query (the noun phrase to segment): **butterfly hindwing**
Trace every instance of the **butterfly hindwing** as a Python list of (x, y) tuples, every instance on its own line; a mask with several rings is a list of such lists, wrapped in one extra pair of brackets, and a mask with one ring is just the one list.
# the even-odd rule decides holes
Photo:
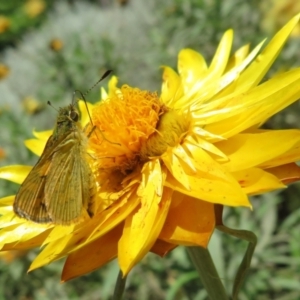
[(49, 215), (46, 210), (45, 204), (44, 191), (48, 173), (52, 162), (51, 158), (53, 155), (53, 149), (56, 149), (51, 136), (48, 140), (43, 154), (37, 163), (30, 172), (22, 184), (15, 198), (13, 207), (16, 214), (27, 219), (40, 223), (47, 223), (52, 221)]

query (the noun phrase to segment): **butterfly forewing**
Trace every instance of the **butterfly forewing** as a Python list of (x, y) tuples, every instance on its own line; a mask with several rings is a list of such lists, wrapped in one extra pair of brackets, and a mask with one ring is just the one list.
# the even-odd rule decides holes
[(83, 133), (79, 132), (74, 132), (66, 139), (68, 144), (55, 153), (53, 160), (53, 166), (49, 172), (47, 182), (45, 188), (45, 193), (46, 205), (48, 212), (55, 223), (60, 224), (69, 224), (78, 221), (81, 216), (83, 216), (85, 211), (88, 211), (89, 203), (93, 201), (94, 191), (90, 190), (91, 181), (93, 178), (91, 170), (87, 161), (86, 147), (81, 143), (85, 137), (78, 137)]

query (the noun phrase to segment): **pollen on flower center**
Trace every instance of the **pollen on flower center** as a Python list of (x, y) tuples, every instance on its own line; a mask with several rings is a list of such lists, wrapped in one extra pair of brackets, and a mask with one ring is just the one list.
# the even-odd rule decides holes
[(164, 112), (164, 107), (156, 93), (141, 90), (124, 85), (114, 94), (108, 98), (102, 101), (93, 109), (92, 116), (93, 123), (96, 128), (91, 136), (89, 140), (89, 147), (92, 151), (98, 162), (98, 168), (103, 169), (117, 169), (124, 171), (132, 169), (136, 163), (142, 146), (151, 134), (155, 132), (159, 116)]
[(189, 129), (190, 122), (187, 115), (174, 110), (172, 111), (168, 111), (161, 116), (157, 127), (157, 131), (153, 133), (143, 145), (140, 153), (142, 160), (147, 160), (147, 158), (162, 155), (166, 151), (168, 147), (173, 147), (180, 143), (185, 135)]

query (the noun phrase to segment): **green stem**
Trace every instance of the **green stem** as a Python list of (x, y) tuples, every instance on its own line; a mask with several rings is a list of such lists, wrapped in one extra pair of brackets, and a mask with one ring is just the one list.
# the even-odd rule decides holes
[(193, 263), (197, 270), (203, 285), (207, 292), (210, 299), (213, 300), (230, 300), (221, 281), (209, 252), (207, 249), (200, 247), (187, 247), (186, 249), (190, 256)]
[(119, 272), (116, 283), (114, 293), (112, 300), (121, 300), (123, 296), (124, 291), (127, 277), (125, 276), (124, 278), (121, 271), (119, 271)]
[(248, 241), (248, 246), (243, 258), (243, 259), (238, 269), (234, 282), (232, 295), (234, 300), (238, 298), (238, 294), (241, 287), (246, 277), (247, 273), (250, 268), (250, 266), (253, 254), (257, 243), (257, 239), (256, 235), (252, 232), (250, 231), (233, 229), (229, 228), (224, 225), (218, 225), (216, 228), (221, 231), (227, 234), (229, 234), (235, 237), (243, 240)]

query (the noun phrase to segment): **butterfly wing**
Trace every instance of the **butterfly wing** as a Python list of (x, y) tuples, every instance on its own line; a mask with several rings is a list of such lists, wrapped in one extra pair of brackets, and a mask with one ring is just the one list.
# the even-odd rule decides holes
[(95, 184), (92, 172), (87, 160), (87, 155), (85, 147), (82, 145), (81, 134), (77, 132), (66, 138), (66, 142), (62, 144), (60, 148), (53, 157), (51, 168), (49, 171), (45, 187), (45, 201), (47, 210), (53, 222), (57, 224), (68, 225), (76, 222), (84, 215), (86, 210), (90, 215), (94, 214), (92, 210)]
[(51, 167), (51, 159), (53, 155), (53, 149), (55, 149), (55, 145), (51, 136), (48, 140), (43, 153), (39, 160), (30, 172), (20, 187), (19, 191), (16, 195), (13, 206), (14, 212), (19, 216), (30, 220), (39, 223), (47, 223), (51, 222), (51, 218), (47, 212), (44, 199), (44, 193), (45, 185), (50, 167)]
[(95, 180), (87, 159), (86, 146), (87, 138), (83, 133), (78, 118), (78, 114), (73, 105), (68, 106), (60, 109), (53, 135), (49, 139), (42, 155), (21, 186), (16, 196), (13, 207), (16, 214), (20, 216), (38, 223), (47, 223), (52, 222), (56, 224), (68, 225), (77, 221), (85, 214), (93, 215), (94, 211), (94, 198), (96, 186)]

